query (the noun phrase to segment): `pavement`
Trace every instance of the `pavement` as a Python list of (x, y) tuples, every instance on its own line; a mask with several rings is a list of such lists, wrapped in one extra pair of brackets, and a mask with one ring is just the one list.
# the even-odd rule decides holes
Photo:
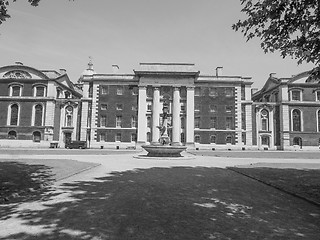
[[(234, 158), (203, 156), (197, 156), (184, 152), (184, 158), (170, 159), (154, 159), (138, 158), (139, 154), (143, 156), (147, 153), (137, 151), (134, 155), (130, 154), (98, 155), (28, 155), (20, 154), (16, 155), (8, 154), (0, 154), (0, 159), (53, 159), (61, 160), (62, 165), (65, 159), (73, 160), (90, 163), (94, 163), (94, 167), (89, 168), (84, 171), (82, 170), (66, 178), (56, 181), (51, 190), (56, 194), (51, 194), (49, 199), (13, 205), (0, 205), (0, 207), (11, 207), (15, 209), (2, 221), (0, 217), (0, 239), (11, 239), (9, 235), (16, 234), (29, 234), (33, 235), (44, 234), (48, 234), (55, 229), (54, 223), (50, 225), (38, 225), (30, 226), (26, 220), (20, 217), (20, 212), (26, 212), (39, 211), (58, 203), (73, 201), (72, 195), (75, 191), (66, 188), (65, 183), (69, 183), (83, 181), (100, 181), (96, 178), (108, 176), (113, 172), (125, 171), (139, 169), (144, 169), (156, 167), (167, 168), (180, 166), (187, 167), (216, 167), (220, 168), (233, 167), (266, 167), (308, 169), (320, 169), (320, 161), (317, 159), (290, 159), (285, 158), (281, 159), (273, 158)], [(77, 233), (70, 230), (72, 234), (76, 235)]]

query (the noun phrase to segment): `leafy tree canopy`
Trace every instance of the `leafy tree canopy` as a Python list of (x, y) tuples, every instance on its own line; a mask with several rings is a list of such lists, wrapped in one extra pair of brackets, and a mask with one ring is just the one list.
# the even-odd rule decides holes
[[(312, 63), (318, 66), (320, 65), (320, 0), (240, 0), (243, 8), (240, 12), (244, 12), (248, 17), (244, 20), (240, 20), (231, 27), (236, 31), (241, 31), (248, 41), (253, 38), (257, 37), (261, 39), (261, 47), (265, 53), (269, 52), (280, 51), (281, 56), (284, 58), (289, 56), (297, 60), (299, 65), (303, 62)], [(320, 72), (319, 67), (316, 70)]]
[[(10, 18), (10, 15), (8, 14), (8, 10), (7, 8), (9, 4), (9, 1), (7, 0), (0, 0), (0, 26), (5, 20), (6, 22), (6, 19)], [(33, 6), (38, 6), (38, 3), (41, 1), (39, 0), (28, 0), (29, 3)], [(16, 2), (16, 0), (13, 0), (13, 2)]]

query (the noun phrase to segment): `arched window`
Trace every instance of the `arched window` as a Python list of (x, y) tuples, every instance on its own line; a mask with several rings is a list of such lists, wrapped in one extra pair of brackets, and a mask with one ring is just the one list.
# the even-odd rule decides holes
[(16, 139), (17, 137), (17, 133), (16, 132), (12, 130), (13, 131), (9, 131), (8, 134), (8, 138), (11, 139)]
[(292, 131), (301, 131), (301, 114), (300, 110), (296, 109), (295, 108), (292, 112)]
[(73, 119), (73, 107), (69, 105), (69, 107), (68, 105), (65, 109), (65, 126), (68, 127), (72, 127), (73, 123), (72, 125)]
[(19, 111), (19, 107), (18, 104), (14, 104), (10, 106), (10, 125), (15, 126), (19, 125), (18, 124)]
[(34, 126), (41, 126), (43, 125), (42, 121), (43, 117), (43, 108), (41, 104), (37, 104), (34, 108)]
[(301, 137), (294, 137), (293, 141), (293, 145), (294, 145), (302, 147), (302, 141)]
[(261, 122), (261, 130), (265, 131), (269, 131), (269, 112), (265, 109), (264, 108), (261, 112), (260, 116)]
[(40, 142), (41, 140), (41, 133), (39, 131), (35, 131), (34, 133), (33, 131), (33, 141), (36, 142)]
[(216, 143), (216, 135), (211, 135), (210, 138), (210, 143)]

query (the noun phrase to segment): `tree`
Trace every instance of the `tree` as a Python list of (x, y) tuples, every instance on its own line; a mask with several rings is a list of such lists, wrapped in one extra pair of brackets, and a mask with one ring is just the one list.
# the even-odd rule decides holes
[[(7, 7), (9, 6), (9, 1), (7, 0), (0, 0), (0, 26), (5, 20), (6, 22), (6, 19), (10, 18), (10, 14), (9, 16)], [(41, 1), (39, 0), (28, 0), (29, 3), (33, 6), (38, 6), (38, 3)], [(13, 0), (13, 2), (16, 2), (16, 0)]]
[(247, 19), (239, 21), (231, 26), (236, 31), (241, 31), (248, 41), (256, 37), (261, 38), (261, 47), (265, 53), (279, 51), (283, 58), (288, 57), (296, 59), (299, 65), (303, 62), (316, 64), (316, 67), (313, 72), (320, 77), (320, 4), (320, 0), (240, 0), (243, 7), (241, 11), (247, 15)]

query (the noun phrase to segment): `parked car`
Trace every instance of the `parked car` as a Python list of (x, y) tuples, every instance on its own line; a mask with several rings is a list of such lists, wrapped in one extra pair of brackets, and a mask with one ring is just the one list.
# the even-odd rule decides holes
[(87, 144), (86, 141), (72, 141), (70, 142), (65, 144), (65, 148), (73, 149), (74, 148), (81, 149), (85, 149), (87, 148)]

